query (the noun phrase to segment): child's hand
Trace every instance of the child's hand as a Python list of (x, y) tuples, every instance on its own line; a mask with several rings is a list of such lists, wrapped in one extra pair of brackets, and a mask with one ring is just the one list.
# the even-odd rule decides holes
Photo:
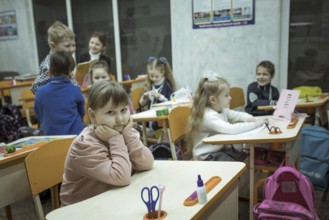
[(95, 133), (97, 136), (99, 138), (104, 141), (108, 141), (110, 138), (120, 133), (116, 130), (106, 125), (97, 125), (95, 129)]
[(150, 92), (146, 92), (142, 95), (142, 99), (146, 101), (147, 100), (148, 100), (150, 96)]
[(151, 91), (151, 94), (154, 98), (159, 99), (160, 98), (160, 94), (159, 93), (155, 91)]
[(133, 126), (133, 120), (131, 116), (130, 117), (124, 129), (127, 128), (132, 128)]

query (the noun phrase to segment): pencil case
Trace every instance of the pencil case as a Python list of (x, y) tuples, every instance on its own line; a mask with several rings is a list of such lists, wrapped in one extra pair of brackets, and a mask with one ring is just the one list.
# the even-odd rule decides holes
[[(205, 184), (206, 191), (207, 193), (211, 191), (220, 181), (221, 183), (221, 178), (218, 176), (214, 176), (207, 180), (207, 182)], [(185, 198), (183, 205), (186, 206), (192, 206), (198, 203), (197, 191), (194, 191), (186, 200)]]

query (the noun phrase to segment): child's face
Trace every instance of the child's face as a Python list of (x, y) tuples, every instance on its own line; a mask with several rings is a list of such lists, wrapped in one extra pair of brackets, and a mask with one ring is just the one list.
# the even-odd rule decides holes
[(216, 112), (221, 111), (225, 108), (229, 108), (230, 106), (231, 97), (229, 93), (229, 90), (228, 85), (216, 98), (215, 96), (212, 102), (211, 100), (212, 106), (212, 107)]
[(97, 54), (101, 52), (104, 48), (104, 46), (97, 37), (92, 37), (89, 42), (89, 49), (90, 53), (95, 54)]
[(94, 83), (106, 80), (106, 81), (110, 81), (111, 80), (109, 75), (105, 69), (103, 68), (97, 68), (93, 70), (92, 75), (92, 82)]
[(72, 56), (75, 53), (76, 49), (75, 39), (66, 38), (60, 42), (56, 44), (52, 42), (50, 43), (52, 51), (65, 51), (71, 54)]
[(128, 109), (128, 105), (123, 106), (113, 107), (111, 100), (105, 105), (105, 106), (96, 110), (93, 110), (89, 109), (90, 112), (89, 116), (94, 120), (92, 121), (98, 125), (106, 125), (120, 132), (121, 132), (128, 123), (130, 118), (130, 113)]
[(151, 82), (152, 80), (152, 83), (156, 84), (160, 83), (164, 76), (164, 74), (159, 71), (155, 69), (150, 70), (149, 68), (148, 72), (150, 80)]
[(273, 77), (271, 75), (269, 71), (265, 68), (261, 66), (260, 66), (258, 67), (257, 68), (256, 75), (256, 79), (259, 86), (264, 86), (268, 85), (271, 81)]

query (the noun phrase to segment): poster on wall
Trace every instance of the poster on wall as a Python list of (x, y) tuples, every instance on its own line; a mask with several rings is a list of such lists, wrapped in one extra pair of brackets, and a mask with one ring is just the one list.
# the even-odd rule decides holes
[(206, 28), (212, 28), (233, 26), (255, 24), (255, 7), (254, 0), (192, 0), (193, 4), (192, 7), (192, 11), (193, 29)]
[(16, 12), (13, 10), (11, 11), (0, 12), (0, 40), (11, 40), (18, 39), (17, 29)]

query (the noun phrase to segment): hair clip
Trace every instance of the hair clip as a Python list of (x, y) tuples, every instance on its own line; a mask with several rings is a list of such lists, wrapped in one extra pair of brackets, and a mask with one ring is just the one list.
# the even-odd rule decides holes
[(160, 57), (159, 59), (161, 63), (166, 64), (167, 62), (167, 58), (165, 57)]
[(148, 62), (151, 62), (157, 58), (153, 56), (151, 56), (148, 58)]
[(203, 77), (201, 78), (204, 78), (208, 80), (209, 81), (215, 81), (219, 79), (217, 78), (221, 77), (216, 73), (211, 70), (205, 70), (203, 73)]

